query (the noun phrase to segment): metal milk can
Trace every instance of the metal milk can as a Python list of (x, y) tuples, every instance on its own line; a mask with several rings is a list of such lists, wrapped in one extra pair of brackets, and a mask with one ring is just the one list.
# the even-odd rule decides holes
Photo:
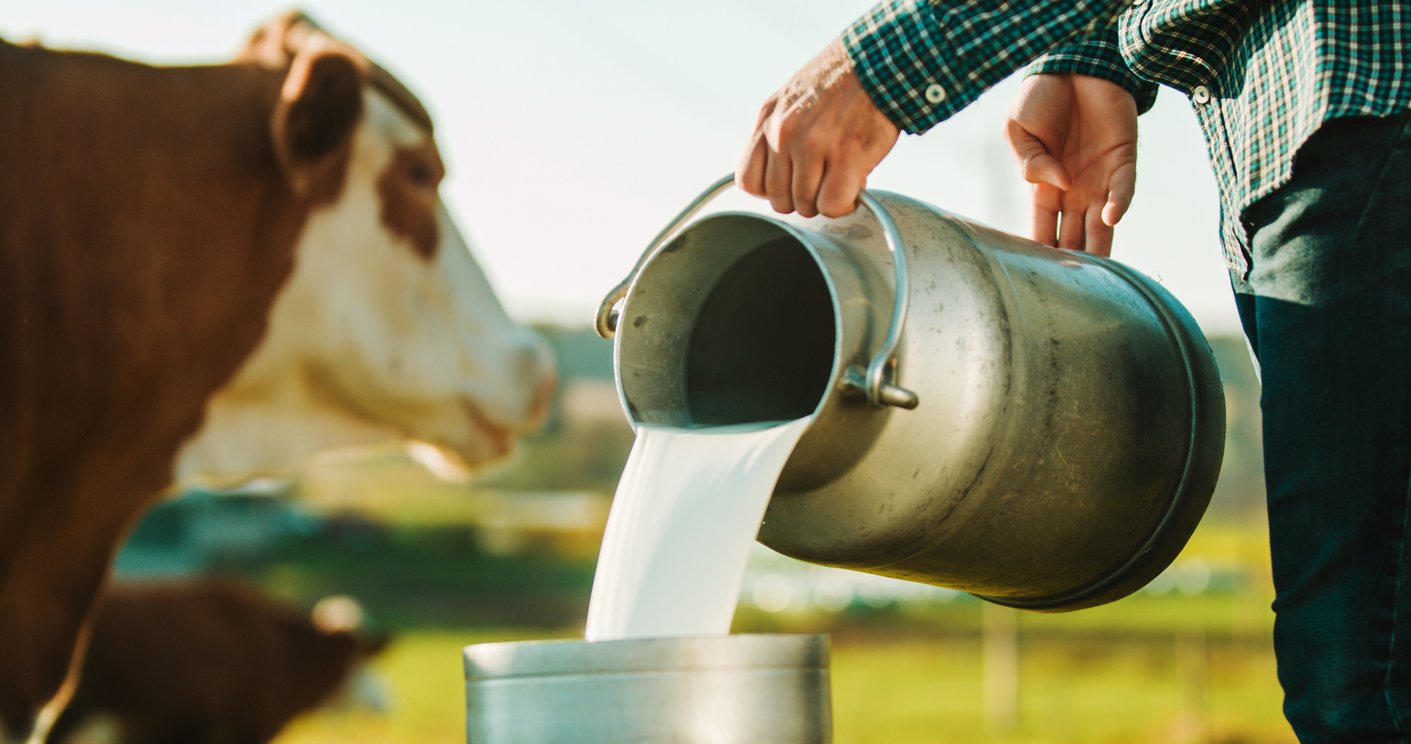
[(546, 641), (478, 644), (465, 648), (467, 744), (623, 744), (627, 742), (689, 744), (828, 744), (832, 739), (828, 639), (821, 635), (723, 635), (719, 636), (599, 641)]
[(596, 323), (600, 334), (615, 337), (615, 370), (620, 399), (633, 425), (703, 426), (814, 417), (778, 482), (757, 539), (775, 550), (799, 559), (959, 589), (1007, 606), (1060, 612), (1106, 603), (1137, 590), (1170, 565), (1205, 511), (1222, 461), (1225, 426), (1222, 388), (1210, 346), (1186, 310), (1157, 283), (1116, 261), (1045, 246), (997, 231), (903, 196), (884, 192), (863, 194), (863, 208), (842, 219), (779, 217), (762, 203), (727, 212), (709, 206), (731, 183), (726, 177), (704, 193), (655, 239), (626, 280), (603, 300)]

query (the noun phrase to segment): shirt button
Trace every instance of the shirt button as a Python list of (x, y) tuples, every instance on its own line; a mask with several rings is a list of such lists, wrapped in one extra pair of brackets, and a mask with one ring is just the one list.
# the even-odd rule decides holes
[(1191, 91), (1192, 99), (1196, 104), (1201, 105), (1208, 103), (1211, 99), (1211, 95), (1209, 89), (1205, 86), (1198, 86)]
[(1139, 5), (1140, 5), (1145, 1), (1143, 0), (1129, 0), (1130, 5), (1134, 6)]
[(925, 97), (930, 103), (937, 104), (941, 103), (946, 97), (946, 91), (938, 84), (930, 84), (925, 91)]

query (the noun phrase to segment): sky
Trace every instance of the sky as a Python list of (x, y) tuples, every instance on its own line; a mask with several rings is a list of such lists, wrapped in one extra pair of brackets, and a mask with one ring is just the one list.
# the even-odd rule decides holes
[[(421, 96), (437, 122), (438, 143), (450, 170), (441, 194), (512, 315), (524, 321), (589, 324), (600, 298), (625, 275), (654, 234), (702, 189), (734, 169), (762, 100), (870, 5), (866, 0), (541, 0), (537, 2), (429, 0), (309, 0), (301, 9), (390, 69)], [(1158, 280), (1183, 302), (1209, 334), (1239, 332), (1218, 241), (1216, 189), (1194, 115), (1183, 96), (1166, 88), (1140, 123), (1137, 197), (1117, 231), (1113, 255)], [(291, 7), (276, 0), (224, 0), (220, 3), (170, 0), (15, 0), (0, 18), (0, 36), (12, 41), (36, 37), (48, 46), (93, 49), (159, 64), (222, 62), (266, 19)], [(1008, 231), (1027, 233), (1028, 197), (999, 132), (1018, 80), (1011, 77), (963, 112), (921, 136), (906, 136), (868, 181), (871, 187), (907, 195)]]

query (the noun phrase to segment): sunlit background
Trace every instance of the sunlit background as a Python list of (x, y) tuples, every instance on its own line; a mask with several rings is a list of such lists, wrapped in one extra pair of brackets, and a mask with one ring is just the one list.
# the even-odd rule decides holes
[[(468, 484), (440, 483), (396, 455), (323, 458), (290, 489), (219, 498), (196, 495), (170, 504), (144, 526), (118, 566), (130, 578), (212, 571), (241, 575), (298, 602), (340, 592), (360, 597), (370, 618), (398, 639), (376, 666), (388, 691), (386, 711), (329, 711), (298, 722), (280, 741), (454, 742), (463, 740), (459, 646), (487, 639), (565, 637), (579, 633), (602, 520), (631, 437), (613, 396), (608, 345), (586, 331), (598, 299), (624, 275), (653, 234), (702, 188), (734, 167), (761, 101), (868, 5), (858, 0), (509, 2), (329, 2), (305, 2), (308, 13), (398, 74), (431, 109), (450, 174), (441, 192), (513, 316), (540, 325), (561, 359), (564, 384), (549, 426), (511, 464)], [(760, 551), (746, 579), (737, 630), (833, 632), (836, 739), (840, 742), (1288, 742), (1267, 635), (1272, 622), (1258, 455), (1258, 388), (1244, 354), (1218, 244), (1214, 185), (1194, 116), (1180, 95), (1163, 89), (1154, 110), (1142, 117), (1137, 199), (1118, 230), (1114, 255), (1165, 283), (1211, 335), (1227, 379), (1231, 429), (1225, 476), (1208, 519), (1176, 566), (1140, 594), (1110, 607), (1063, 616), (1016, 615), (956, 593), (804, 566)], [(289, 7), (281, 2), (20, 0), (0, 14), (0, 35), (12, 41), (36, 37), (48, 46), (93, 49), (160, 64), (222, 61), (266, 18)], [(1027, 230), (1027, 200), (999, 132), (1016, 84), (1012, 78), (924, 137), (906, 137), (870, 180), (874, 188), (900, 192), (1015, 233)]]

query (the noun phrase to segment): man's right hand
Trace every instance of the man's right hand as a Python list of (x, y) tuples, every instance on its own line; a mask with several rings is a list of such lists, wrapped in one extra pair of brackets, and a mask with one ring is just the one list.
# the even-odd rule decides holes
[(899, 139), (899, 129), (874, 104), (859, 81), (841, 41), (836, 39), (763, 104), (753, 134), (736, 174), (736, 182), (745, 192), (768, 199), (775, 210), (785, 214), (796, 211), (806, 218), (821, 214), (835, 218), (852, 212), (868, 176)]
[(1136, 169), (1137, 115), (1134, 97), (1122, 87), (1099, 78), (1073, 74), (1038, 74), (1025, 79), (1006, 123), (1006, 135), (1026, 180), (1033, 185), (1033, 239), (1046, 244), (1108, 256), (1111, 251), (1113, 229), (1130, 205), (1134, 193)]

